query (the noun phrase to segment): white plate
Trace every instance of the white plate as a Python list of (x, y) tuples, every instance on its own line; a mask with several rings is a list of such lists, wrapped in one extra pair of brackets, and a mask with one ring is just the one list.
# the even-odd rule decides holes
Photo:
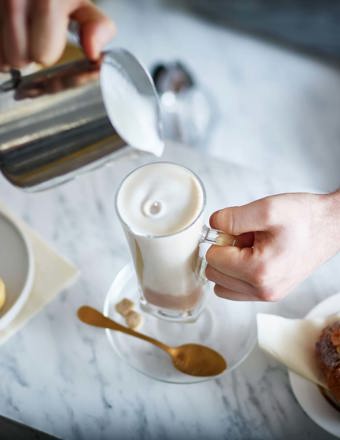
[(13, 220), (6, 215), (0, 212), (0, 276), (4, 281), (6, 288), (6, 300), (4, 306), (0, 311), (0, 330), (5, 328), (17, 315), (22, 308), (29, 296), (32, 286), (34, 274), (34, 264), (32, 250), (29, 242), (23, 233)]
[[(340, 437), (340, 412), (333, 408), (329, 402), (324, 398), (317, 387), (309, 381), (292, 372), (289, 372), (289, 378), (293, 392), (298, 402), (309, 417), (322, 428), (335, 436)], [(305, 317), (308, 318), (323, 317), (334, 313), (340, 310), (340, 292), (324, 300), (311, 310)]]
[[(203, 311), (195, 322), (185, 323), (178, 323), (164, 320), (145, 313), (139, 306), (139, 293), (137, 281), (132, 265), (126, 265), (116, 276), (105, 299), (103, 314), (125, 325), (123, 318), (116, 312), (115, 305), (123, 298), (129, 298), (136, 304), (136, 308), (144, 317), (144, 323), (140, 331), (173, 346), (191, 342), (204, 344), (218, 351), (227, 360), (228, 368), (224, 374), (228, 374), (242, 363), (254, 347), (256, 340), (255, 307), (252, 302), (245, 302), (229, 301), (216, 297), (211, 290), (212, 286), (207, 284), (207, 300)], [(145, 375), (161, 381), (180, 384), (196, 383), (215, 378), (195, 377), (184, 374), (174, 368), (168, 355), (159, 349), (146, 342), (118, 332), (106, 329), (106, 334), (115, 353), (129, 365)]]

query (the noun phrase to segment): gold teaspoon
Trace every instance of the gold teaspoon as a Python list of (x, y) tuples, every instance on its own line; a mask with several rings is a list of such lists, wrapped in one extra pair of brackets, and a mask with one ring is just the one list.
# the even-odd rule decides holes
[(107, 328), (121, 332), (149, 342), (168, 353), (172, 360), (173, 365), (180, 371), (189, 375), (205, 377), (217, 375), (223, 372), (227, 367), (227, 363), (221, 355), (211, 348), (201, 345), (192, 343), (183, 345), (176, 347), (171, 347), (151, 337), (121, 325), (107, 317), (97, 310), (89, 306), (83, 306), (78, 309), (77, 315), (79, 319), (86, 324), (103, 328)]

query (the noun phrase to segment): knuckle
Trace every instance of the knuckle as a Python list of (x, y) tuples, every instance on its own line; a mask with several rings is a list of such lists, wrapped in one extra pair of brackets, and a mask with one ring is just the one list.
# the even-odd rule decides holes
[(267, 198), (262, 201), (262, 215), (264, 224), (268, 226), (269, 225), (273, 225), (275, 222), (276, 212), (274, 204), (275, 204), (273, 199), (271, 198)]
[(268, 265), (264, 262), (260, 262), (262, 263), (259, 263), (254, 271), (252, 277), (252, 281), (255, 288), (262, 289), (267, 283), (269, 269), (268, 271)]
[(262, 301), (274, 302), (278, 300), (280, 296), (278, 291), (275, 287), (275, 283), (273, 277), (273, 267), (268, 262), (264, 261), (259, 263), (253, 274), (252, 283), (256, 291), (257, 297)]
[(277, 293), (274, 288), (273, 288), (269, 286), (261, 286), (263, 287), (257, 289), (257, 296), (260, 300), (268, 302), (274, 302), (278, 300), (279, 299)]

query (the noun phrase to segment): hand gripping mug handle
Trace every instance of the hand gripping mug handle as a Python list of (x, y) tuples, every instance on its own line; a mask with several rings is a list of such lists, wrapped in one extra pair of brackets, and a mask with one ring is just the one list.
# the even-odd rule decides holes
[(237, 238), (234, 236), (218, 230), (210, 228), (209, 227), (205, 225), (203, 228), (201, 239), (201, 243), (207, 242), (208, 243), (214, 244), (220, 246), (235, 246)]
[[(218, 230), (210, 228), (204, 224), (201, 237), (200, 244), (205, 243), (209, 243), (220, 246), (235, 246), (236, 244), (237, 238), (234, 236)], [(207, 279), (205, 275), (205, 271), (207, 266), (207, 261), (205, 257), (201, 257), (201, 260), (199, 270), (199, 275), (201, 279), (206, 283)]]

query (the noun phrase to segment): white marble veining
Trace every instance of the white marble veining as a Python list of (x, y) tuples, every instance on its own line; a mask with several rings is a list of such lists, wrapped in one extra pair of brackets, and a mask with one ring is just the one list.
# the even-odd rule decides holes
[[(242, 366), (233, 373), (217, 380), (201, 384), (176, 386), (153, 381), (132, 370), (113, 354), (103, 331), (84, 326), (74, 318), (79, 305), (87, 303), (102, 309), (105, 295), (114, 275), (128, 259), (128, 253), (114, 209), (114, 196), (118, 183), (130, 169), (145, 161), (145, 157), (120, 162), (91, 173), (60, 187), (38, 194), (27, 194), (13, 188), (0, 176), (0, 199), (80, 268), (81, 276), (78, 283), (64, 292), (20, 332), (1, 348), (0, 365), (0, 413), (65, 439), (244, 439), (327, 439), (331, 437), (308, 419), (296, 402), (290, 389), (286, 370), (256, 349)], [(207, 213), (227, 205), (244, 203), (261, 196), (278, 192), (319, 188), (327, 190), (339, 185), (339, 111), (340, 77), (337, 71), (316, 62), (217, 27), (172, 8), (169, 2), (150, 0), (102, 2), (119, 26), (117, 43), (132, 50), (148, 65), (160, 60), (178, 58), (188, 62), (199, 79), (215, 98), (221, 115), (211, 141), (210, 152), (233, 163), (205, 157), (192, 150), (174, 146), (167, 149), (165, 158), (190, 167), (201, 177), (207, 187), (208, 203)], [(339, 256), (326, 264), (274, 308), (284, 316), (301, 317), (317, 302), (340, 290)]]
[[(142, 439), (211, 439), (224, 438), (243, 439), (302, 438), (307, 432), (311, 439), (321, 439), (329, 437), (304, 415), (292, 396), (285, 369), (256, 350), (242, 366), (229, 376), (203, 384), (176, 386), (153, 381), (132, 370), (113, 354), (103, 331), (84, 326), (75, 318), (76, 308), (85, 303), (102, 308), (105, 295), (114, 275), (127, 260), (127, 249), (114, 209), (114, 194), (120, 179), (132, 168), (144, 159), (125, 160), (83, 176), (63, 186), (39, 194), (26, 194), (12, 187), (2, 177), (0, 181), (0, 198), (81, 269), (81, 277), (78, 283), (63, 293), (21, 331), (1, 348), (0, 372), (2, 379), (0, 385), (0, 413), (67, 439), (107, 439), (111, 438)], [(190, 167), (199, 174), (207, 187), (208, 205), (207, 213), (226, 205), (245, 202), (270, 193), (294, 190), (294, 182), (281, 182), (244, 168), (204, 157), (189, 149), (172, 146), (167, 149), (165, 159), (175, 161)], [(276, 306), (281, 314), (288, 316), (303, 316), (318, 300), (338, 291), (340, 287), (339, 258), (335, 258), (317, 272), (288, 298)]]
[(103, 0), (98, 2), (116, 22), (118, 30), (114, 45), (128, 47), (149, 67), (160, 61), (181, 60), (192, 70), (199, 84), (207, 90), (216, 103), (218, 118), (207, 149), (215, 156), (255, 168), (265, 174), (269, 173), (283, 179), (289, 179), (324, 190), (331, 190), (340, 186), (340, 104), (340, 70), (334, 66), (323, 64), (318, 60), (228, 29), (205, 20), (201, 17), (188, 14), (185, 9), (186, 1), (156, 0), (131, 0), (111, 1)]

